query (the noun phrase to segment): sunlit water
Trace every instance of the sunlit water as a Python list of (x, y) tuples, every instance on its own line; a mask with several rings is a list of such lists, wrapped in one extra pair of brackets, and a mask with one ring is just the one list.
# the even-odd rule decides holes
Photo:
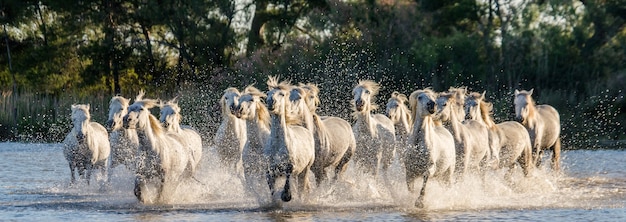
[(26, 221), (133, 221), (138, 220), (155, 221), (231, 221), (236, 220), (253, 221), (328, 221), (347, 220), (351, 221), (412, 220), (489, 220), (494, 221), (511, 220), (552, 221), (556, 220), (577, 221), (626, 221), (626, 150), (587, 150), (565, 151), (562, 156), (563, 173), (558, 176), (544, 168), (535, 171), (531, 177), (525, 179), (518, 168), (510, 180), (504, 180), (505, 171), (490, 172), (484, 177), (470, 176), (447, 187), (435, 181), (428, 186), (424, 210), (412, 207), (416, 197), (407, 191), (402, 168), (396, 161), (384, 181), (382, 176), (377, 180), (361, 174), (351, 165), (342, 180), (335, 184), (326, 183), (314, 188), (311, 192), (280, 207), (270, 207), (245, 194), (239, 177), (218, 165), (209, 147), (205, 149), (205, 155), (195, 179), (179, 185), (171, 204), (155, 206), (139, 204), (132, 193), (133, 174), (122, 166), (114, 168), (109, 189), (101, 190), (97, 183), (69, 186), (69, 169), (60, 144), (36, 144), (0, 143), (0, 220)]

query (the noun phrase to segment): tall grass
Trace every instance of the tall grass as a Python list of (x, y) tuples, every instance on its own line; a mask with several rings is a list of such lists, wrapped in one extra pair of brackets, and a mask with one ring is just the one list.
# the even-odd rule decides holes
[(91, 108), (92, 121), (100, 122), (101, 123), (105, 121), (108, 107), (108, 98), (104, 96), (94, 95), (81, 95), (78, 93), (67, 93), (57, 96), (42, 94), (35, 92), (16, 92), (4, 91), (0, 100), (0, 140), (6, 141), (43, 142), (60, 142), (71, 128), (70, 115), (70, 108), (72, 104), (77, 104), (81, 103), (90, 104)]

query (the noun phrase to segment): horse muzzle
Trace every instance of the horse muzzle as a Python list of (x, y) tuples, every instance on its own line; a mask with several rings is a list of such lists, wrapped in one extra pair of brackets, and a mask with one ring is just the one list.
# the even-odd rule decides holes
[(434, 114), (436, 110), (435, 109), (435, 103), (433, 102), (428, 102), (427, 105), (427, 110), (430, 114)]
[(357, 111), (362, 111), (364, 106), (364, 102), (362, 100), (359, 100), (355, 101), (355, 107)]
[(84, 141), (85, 137), (83, 133), (78, 133), (76, 136), (77, 141), (80, 143), (82, 143)]

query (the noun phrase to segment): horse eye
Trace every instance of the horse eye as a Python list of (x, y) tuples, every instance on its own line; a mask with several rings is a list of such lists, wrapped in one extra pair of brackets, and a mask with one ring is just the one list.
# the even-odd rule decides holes
[(365, 91), (366, 94), (370, 94), (370, 91), (368, 90)]

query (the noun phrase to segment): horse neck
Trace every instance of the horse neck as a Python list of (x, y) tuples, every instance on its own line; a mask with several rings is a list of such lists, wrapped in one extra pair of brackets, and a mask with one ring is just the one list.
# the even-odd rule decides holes
[(522, 124), (531, 127), (529, 128), (534, 128), (537, 123), (539, 120), (538, 113), (535, 102), (532, 99), (528, 102), (530, 103), (528, 106), (528, 114), (526, 118), (524, 118), (524, 120)]
[[(271, 118), (271, 122), (270, 124), (271, 128), (270, 133), (270, 140), (274, 143), (285, 143), (287, 136), (287, 126), (286, 119), (284, 115), (285, 114), (276, 114), (272, 113), (271, 115), (270, 113)], [(272, 147), (277, 147), (275, 146), (269, 146)]]
[(320, 146), (319, 147), (327, 148), (329, 145), (327, 130), (321, 119), (318, 115), (314, 113), (312, 117), (313, 117), (314, 122), (315, 126), (314, 134), (315, 132), (315, 139)]
[(452, 110), (450, 110), (449, 127), (450, 129), (454, 135), (453, 135), (457, 141), (461, 141), (461, 135), (463, 131), (463, 125), (460, 118), (458, 116), (458, 111), (456, 105), (451, 104), (448, 108)]
[(168, 124), (168, 126), (167, 131), (172, 132), (176, 132), (178, 133), (182, 131), (181, 127), (180, 126), (180, 122), (179, 118), (175, 118), (172, 122)]
[(402, 110), (400, 120), (400, 127), (397, 128), (402, 129), (404, 130), (403, 134), (407, 134), (410, 132), (411, 128), (411, 116), (407, 109), (400, 109)]
[[(435, 125), (435, 123), (431, 116), (420, 116), (415, 119), (415, 120), (413, 124), (413, 130), (411, 135), (415, 136), (411, 139), (413, 144), (419, 142), (416, 140), (420, 139), (426, 144), (428, 144), (433, 140), (429, 137), (431, 137), (434, 131)], [(428, 148), (428, 145), (427, 147), (424, 148)]]
[(304, 105), (300, 107), (302, 113), (302, 117), (306, 126), (306, 128), (313, 132), (314, 131), (317, 124), (315, 122), (314, 117), (314, 113), (311, 113), (308, 106)]
[(239, 119), (232, 115), (224, 115), (224, 118), (223, 123), (225, 124), (227, 132), (233, 131), (237, 133), (238, 134), (242, 132), (243, 132), (242, 125)]
[(248, 140), (258, 142), (258, 143), (263, 144), (265, 140), (266, 140), (270, 133), (270, 130), (269, 125), (264, 122), (260, 120), (255, 116), (254, 118), (246, 120), (246, 130), (247, 138)]
[(371, 135), (375, 135), (376, 133), (374, 120), (370, 111), (362, 111), (364, 112), (359, 112), (357, 115), (357, 123), (361, 123), (358, 125), (361, 127), (365, 127), (370, 134)]
[(152, 150), (160, 154), (161, 152), (160, 146), (164, 139), (163, 129), (159, 128), (157, 119), (150, 114), (147, 121), (141, 125), (137, 131), (137, 136), (138, 134), (140, 144), (149, 145), (149, 150)]

